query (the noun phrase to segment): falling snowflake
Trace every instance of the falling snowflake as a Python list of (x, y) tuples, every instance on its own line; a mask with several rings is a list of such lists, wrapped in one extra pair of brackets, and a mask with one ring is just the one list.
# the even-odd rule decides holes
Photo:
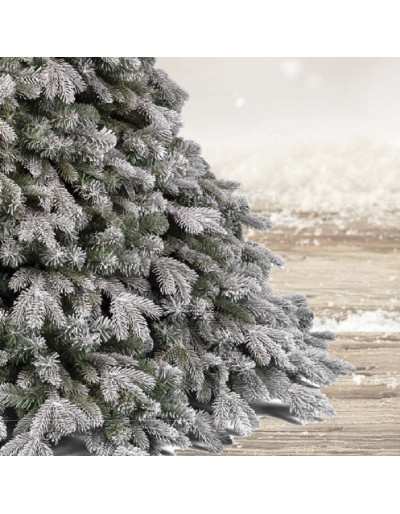
[(297, 60), (285, 60), (280, 63), (280, 68), (283, 75), (288, 79), (293, 80), (297, 78), (301, 75), (302, 71), (302, 65), (301, 61)]
[(235, 98), (234, 104), (236, 108), (240, 109), (245, 105), (246, 101), (243, 97), (239, 97)]

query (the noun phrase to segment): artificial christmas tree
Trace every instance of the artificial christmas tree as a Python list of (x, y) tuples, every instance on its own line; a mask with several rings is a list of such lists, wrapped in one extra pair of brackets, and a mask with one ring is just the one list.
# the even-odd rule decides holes
[(194, 443), (218, 452), (226, 433), (249, 434), (257, 425), (256, 405), (276, 398), (289, 407), (291, 414), (301, 420), (317, 419), (333, 411), (319, 389), (350, 369), (345, 363), (326, 354), (330, 333), (312, 333), (312, 314), (301, 296), (277, 297), (266, 283), (271, 267), (281, 262), (266, 249), (243, 238), (243, 225), (265, 230), (267, 222), (252, 215), (245, 200), (235, 192), (236, 184), (216, 179), (200, 154), (197, 144), (179, 138), (180, 112), (186, 94), (147, 58), (0, 58), (0, 300), (0, 434), (2, 455), (47, 455), (67, 435), (79, 434), (91, 453), (99, 455), (158, 454), (167, 446), (186, 447)]

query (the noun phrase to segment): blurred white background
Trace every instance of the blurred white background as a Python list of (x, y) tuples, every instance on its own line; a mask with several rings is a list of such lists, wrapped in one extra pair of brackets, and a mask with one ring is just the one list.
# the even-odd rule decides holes
[(255, 206), (260, 209), (308, 212), (335, 212), (342, 216), (366, 216), (382, 219), (399, 208), (400, 132), (400, 59), (378, 58), (160, 58), (157, 63), (189, 93), (190, 97), (183, 111), (183, 135), (200, 143), (204, 153), (217, 175), (240, 180)]

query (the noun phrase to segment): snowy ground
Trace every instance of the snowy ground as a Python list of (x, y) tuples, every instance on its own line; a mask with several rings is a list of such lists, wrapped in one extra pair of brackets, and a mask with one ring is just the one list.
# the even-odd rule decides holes
[(387, 334), (394, 333), (400, 333), (400, 318), (398, 312), (387, 312), (381, 309), (374, 311), (369, 311), (349, 313), (345, 319), (319, 318), (315, 318), (314, 325), (315, 330), (320, 331), (328, 330), (337, 333), (347, 332), (356, 333), (383, 333)]
[(328, 220), (342, 228), (351, 224), (356, 220), (363, 220), (366, 229), (370, 226), (390, 226), (397, 227), (400, 216), (400, 147), (392, 145), (378, 145), (363, 140), (345, 145), (302, 145), (278, 149), (255, 150), (251, 155), (244, 155), (231, 161), (221, 161), (214, 168), (218, 176), (238, 180), (242, 185), (242, 190), (248, 197), (254, 209), (270, 211), (276, 220), (287, 224), (300, 223), (298, 215), (316, 213), (311, 223), (316, 226), (324, 223)]

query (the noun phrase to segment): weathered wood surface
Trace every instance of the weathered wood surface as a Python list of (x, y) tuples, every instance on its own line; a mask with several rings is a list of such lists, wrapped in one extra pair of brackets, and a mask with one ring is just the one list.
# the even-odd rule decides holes
[(340, 230), (326, 225), (299, 230), (276, 227), (272, 232), (260, 235), (254, 233), (252, 238), (265, 245), (283, 257), (286, 263), (286, 268), (272, 272), (271, 282), (274, 288), (284, 292), (298, 292), (306, 295), (317, 316), (328, 317), (342, 317), (349, 312), (383, 310), (397, 312), (400, 316), (400, 223), (399, 228), (388, 231), (383, 227), (370, 228), (359, 226)]
[(336, 416), (321, 422), (304, 425), (297, 425), (269, 417), (262, 420), (258, 431), (248, 438), (237, 439), (235, 445), (225, 450), (225, 455), (400, 455), (400, 365), (400, 336), (377, 337), (377, 335), (365, 334), (352, 335), (347, 334), (340, 336), (331, 348), (335, 353), (352, 362), (356, 369), (355, 377), (345, 377), (326, 390), (336, 411)]
[[(356, 368), (353, 376), (344, 378), (325, 390), (329, 396), (336, 411), (336, 416), (321, 422), (304, 425), (296, 425), (276, 418), (266, 417), (261, 421), (260, 428), (249, 438), (237, 438), (234, 445), (225, 450), (224, 455), (400, 455), (400, 333), (358, 333), (341, 333), (331, 347), (331, 351), (352, 363)], [(306, 295), (317, 316), (344, 318), (349, 312), (382, 309), (400, 314), (400, 256), (398, 252), (400, 233), (387, 233), (383, 230), (352, 230), (340, 231), (326, 227), (309, 230), (282, 230), (278, 228), (270, 233), (252, 237), (284, 257), (287, 264), (285, 269), (273, 271), (272, 282), (274, 289), (283, 292), (301, 292)], [(191, 450), (188, 454), (200, 454)]]

